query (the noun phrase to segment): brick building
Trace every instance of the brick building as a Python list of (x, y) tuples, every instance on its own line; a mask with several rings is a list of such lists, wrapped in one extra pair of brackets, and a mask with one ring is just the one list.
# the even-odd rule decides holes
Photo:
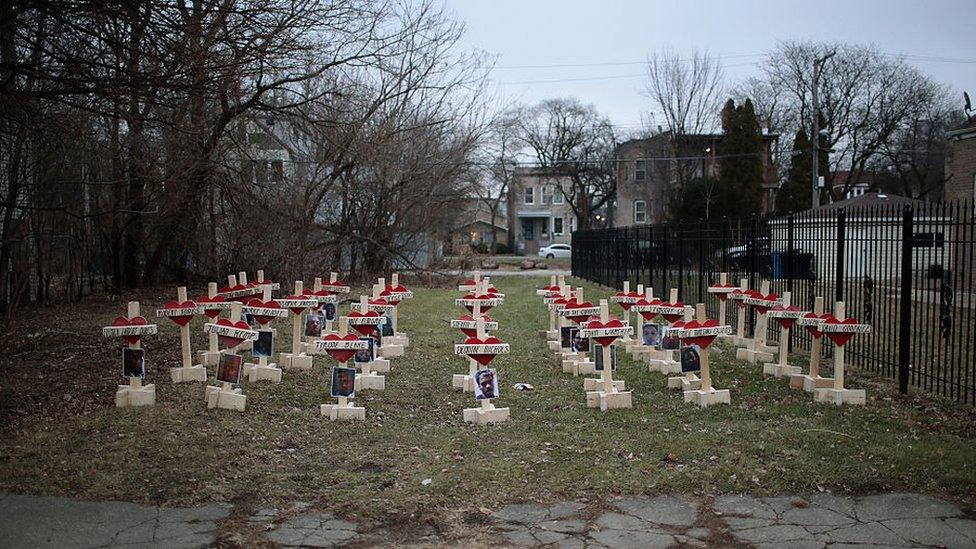
[[(629, 140), (618, 145), (616, 150), (617, 170), (617, 200), (611, 216), (614, 227), (660, 223), (668, 220), (670, 201), (675, 195), (682, 181), (689, 181), (704, 177), (718, 178), (719, 172), (718, 146), (724, 136), (720, 134), (691, 134), (675, 135), (669, 132), (664, 132), (649, 138)], [(762, 153), (763, 179), (756, 184), (763, 186), (763, 212), (771, 211), (774, 207), (775, 191), (779, 185), (776, 153), (779, 134), (764, 132)]]
[(949, 177), (946, 187), (946, 196), (952, 200), (965, 199), (972, 200), (976, 191), (976, 119), (972, 119), (961, 126), (947, 133), (950, 146), (950, 153), (947, 159), (947, 167), (946, 172)]

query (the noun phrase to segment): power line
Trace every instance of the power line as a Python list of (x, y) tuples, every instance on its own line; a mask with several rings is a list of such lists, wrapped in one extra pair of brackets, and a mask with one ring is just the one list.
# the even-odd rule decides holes
[[(614, 61), (583, 63), (568, 63), (521, 65), (505, 65), (493, 67), (497, 70), (542, 69), (559, 68), (581, 68), (605, 66), (640, 66), (647, 65), (647, 59), (638, 61)], [(932, 55), (886, 52), (878, 52), (884, 57), (903, 58), (907, 60), (947, 63), (976, 64), (976, 59), (958, 58)], [(769, 52), (758, 53), (740, 54), (721, 56), (710, 56), (709, 60), (716, 60), (767, 56)], [(677, 61), (686, 62), (694, 60), (689, 58), (682, 58)]]
[[(499, 82), (494, 82), (499, 85), (516, 85), (539, 84), (593, 81), (641, 78), (646, 78), (646, 73), (639, 74), (632, 74), (604, 76), (586, 77), (573, 78), (553, 79), (504, 82)], [(744, 66), (752, 66), (756, 63), (738, 63), (736, 64), (721, 65), (722, 68), (732, 68)]]
[[(552, 64), (498, 66), (494, 68), (504, 70), (527, 69), (569, 68), (576, 68), (604, 66), (623, 66), (646, 65), (647, 61), (604, 62), (582, 63)], [(708, 56), (710, 60), (730, 59), (734, 58), (755, 57), (759, 57), (765, 55), (764, 53), (751, 53), (749, 54), (741, 54), (721, 56)], [(679, 59), (679, 61), (687, 62), (693, 59)]]

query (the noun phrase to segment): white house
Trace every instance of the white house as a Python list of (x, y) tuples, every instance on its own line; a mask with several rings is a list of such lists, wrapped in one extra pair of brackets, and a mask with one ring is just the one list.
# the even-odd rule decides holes
[[(931, 215), (938, 209), (923, 201), (898, 196), (875, 193), (866, 193), (854, 198), (838, 201), (820, 208), (798, 213), (793, 217), (793, 245), (798, 254), (813, 254), (813, 271), (819, 280), (835, 280), (837, 271), (838, 231), (838, 212), (845, 209), (844, 268), (845, 277), (853, 279), (869, 276), (876, 281), (900, 279), (903, 235), (903, 206), (914, 205), (912, 265), (913, 273), (937, 273), (950, 267), (950, 247), (948, 241), (951, 221), (947, 215)], [(787, 253), (789, 218), (782, 217), (769, 221), (772, 253)]]

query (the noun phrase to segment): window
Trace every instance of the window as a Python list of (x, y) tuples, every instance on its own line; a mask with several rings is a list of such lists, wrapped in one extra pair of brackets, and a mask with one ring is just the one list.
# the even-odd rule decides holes
[(635, 224), (639, 224), (646, 223), (647, 218), (646, 211), (646, 202), (643, 200), (635, 200), (633, 203), (633, 220)]
[(530, 205), (535, 203), (534, 187), (524, 187), (524, 204), (528, 204)]
[(554, 217), (552, 221), (553, 221), (553, 235), (563, 235), (563, 231), (564, 221), (562, 217)]
[(645, 160), (637, 160), (635, 163), (635, 181), (644, 181), (646, 177)]
[(535, 239), (534, 232), (534, 223), (532, 219), (527, 219), (522, 222), (522, 232), (523, 240), (529, 241)]
[(560, 205), (564, 203), (564, 197), (563, 192), (561, 187), (556, 186), (553, 191), (552, 198), (552, 204), (556, 205)]
[(913, 248), (943, 248), (944, 244), (944, 233), (938, 232), (920, 232), (914, 234), (913, 241)]
[(548, 185), (543, 185), (540, 190), (541, 199), (540, 204), (544, 205), (552, 201), (552, 187)]
[(575, 216), (570, 218), (570, 232), (575, 231), (576, 227), (576, 220)]

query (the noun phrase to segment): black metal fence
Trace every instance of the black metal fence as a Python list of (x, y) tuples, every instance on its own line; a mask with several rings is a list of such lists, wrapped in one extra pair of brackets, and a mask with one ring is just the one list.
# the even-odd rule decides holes
[[(707, 286), (718, 282), (720, 272), (728, 273), (728, 282), (736, 285), (745, 277), (749, 288), (759, 290), (761, 281), (769, 279), (772, 293), (791, 292), (793, 304), (811, 309), (816, 296), (824, 296), (826, 312), (832, 312), (834, 301), (845, 301), (847, 315), (872, 325), (872, 334), (856, 337), (846, 346), (848, 362), (896, 380), (903, 394), (911, 386), (943, 395), (963, 403), (976, 403), (976, 321), (976, 286), (973, 273), (976, 266), (976, 221), (973, 202), (939, 203), (872, 197), (866, 206), (840, 208), (833, 205), (787, 216), (756, 217), (715, 222), (673, 223), (573, 232), (572, 274), (619, 290), (624, 280), (653, 286), (656, 296), (667, 296), (668, 289), (676, 287), (684, 303), (705, 302), (712, 319), (718, 315), (718, 301), (707, 294)], [(809, 349), (810, 335), (804, 330), (791, 330), (791, 348)], [(768, 339), (778, 342), (778, 325), (770, 323)], [(755, 317), (751, 312), (747, 329), (752, 333)], [(729, 322), (733, 322), (734, 307), (728, 307)]]

